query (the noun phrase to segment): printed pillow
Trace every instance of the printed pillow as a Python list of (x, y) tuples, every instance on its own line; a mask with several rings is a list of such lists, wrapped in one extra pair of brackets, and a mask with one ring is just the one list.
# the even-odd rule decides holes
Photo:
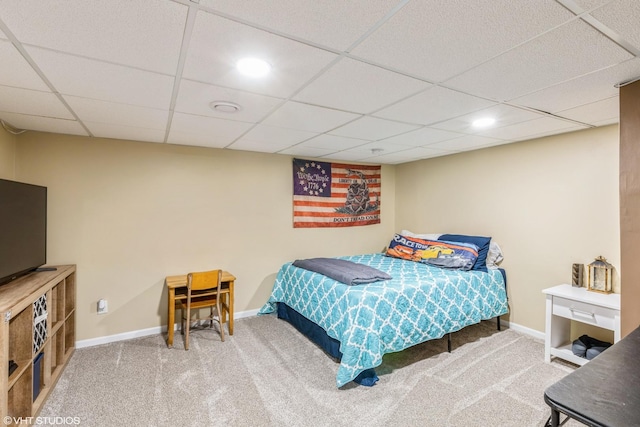
[(468, 270), (472, 268), (478, 256), (478, 247), (474, 244), (459, 243), (436, 240), (428, 240), (395, 234), (388, 247), (385, 255), (394, 257), (423, 263), (440, 267), (454, 269)]
[(478, 256), (471, 270), (473, 270), (488, 272), (486, 262), (491, 241), (491, 237), (474, 236), (451, 234), (442, 234), (438, 240), (445, 241), (473, 244), (478, 247)]

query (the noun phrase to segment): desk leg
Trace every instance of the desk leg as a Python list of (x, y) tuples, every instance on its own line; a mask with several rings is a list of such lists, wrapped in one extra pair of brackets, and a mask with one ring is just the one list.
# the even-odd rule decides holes
[(174, 333), (175, 321), (175, 289), (168, 289), (168, 318), (167, 333), (168, 333), (167, 340), (167, 344), (169, 348), (173, 346)]
[(560, 412), (554, 409), (552, 409), (551, 416), (551, 426), (553, 427), (557, 427), (561, 424), (559, 424), (560, 418)]
[(234, 281), (231, 281), (229, 287), (230, 287), (229, 298), (229, 335), (233, 335), (234, 315)]

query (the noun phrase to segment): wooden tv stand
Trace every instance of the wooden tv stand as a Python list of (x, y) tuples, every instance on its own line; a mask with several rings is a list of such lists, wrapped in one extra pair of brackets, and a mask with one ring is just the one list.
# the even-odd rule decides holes
[[(11, 417), (12, 421), (9, 425), (26, 422), (24, 418), (37, 416), (44, 402), (51, 391), (75, 349), (76, 265), (71, 265), (56, 266), (56, 271), (41, 271), (28, 274), (0, 287), (0, 420), (6, 420)], [(8, 372), (9, 360), (14, 360), (18, 365), (16, 370), (9, 376)], [(37, 301), (41, 302), (44, 294), (46, 299), (46, 315), (42, 314), (42, 304), (33, 305)], [(33, 320), (42, 320), (36, 326)]]

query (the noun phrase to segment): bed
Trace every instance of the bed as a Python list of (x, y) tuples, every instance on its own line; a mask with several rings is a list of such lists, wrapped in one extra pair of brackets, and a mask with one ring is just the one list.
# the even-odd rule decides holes
[(365, 385), (372, 385), (377, 379), (372, 369), (379, 366), (385, 353), (396, 352), (428, 340), (437, 339), (470, 325), (506, 314), (508, 310), (504, 270), (498, 269), (468, 270), (449, 269), (390, 256), (383, 253), (375, 253), (335, 258), (371, 267), (389, 275), (392, 279), (365, 284), (348, 285), (319, 273), (295, 266), (293, 262), (284, 264), (278, 272), (271, 295), (259, 312), (263, 314), (276, 312), (311, 338), (331, 355), (341, 360), (335, 380), (338, 388), (365, 375)]

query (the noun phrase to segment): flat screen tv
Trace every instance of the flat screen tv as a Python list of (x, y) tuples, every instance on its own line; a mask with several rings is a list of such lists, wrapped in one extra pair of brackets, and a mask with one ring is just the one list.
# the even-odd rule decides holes
[(46, 187), (0, 179), (0, 285), (5, 284), (18, 277), (32, 271), (46, 263), (47, 193)]

